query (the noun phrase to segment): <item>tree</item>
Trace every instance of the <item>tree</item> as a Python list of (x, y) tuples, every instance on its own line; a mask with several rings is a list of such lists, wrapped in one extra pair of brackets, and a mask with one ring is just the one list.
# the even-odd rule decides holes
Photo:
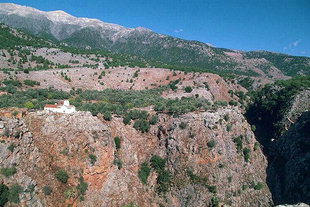
[(30, 101), (28, 101), (23, 105), (27, 108), (30, 109), (34, 108), (34, 104)]
[(0, 205), (1, 207), (5, 205), (8, 201), (9, 192), (9, 188), (4, 184), (0, 184)]
[(185, 90), (186, 93), (191, 93), (193, 89), (192, 90), (191, 86), (186, 86), (184, 90)]
[(66, 171), (62, 170), (60, 170), (55, 173), (55, 177), (61, 182), (63, 183), (67, 183), (69, 177)]

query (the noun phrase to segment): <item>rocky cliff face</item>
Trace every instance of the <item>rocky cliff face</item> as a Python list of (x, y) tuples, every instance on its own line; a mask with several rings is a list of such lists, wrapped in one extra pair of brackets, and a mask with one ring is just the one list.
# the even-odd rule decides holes
[[(248, 124), (239, 110), (233, 107), (227, 107), (213, 111), (190, 113), (177, 117), (160, 114), (158, 123), (152, 126), (148, 133), (140, 133), (130, 125), (124, 125), (121, 118), (113, 117), (112, 121), (105, 121), (86, 112), (79, 112), (71, 115), (40, 112), (31, 112), (25, 117), (21, 119), (9, 118), (1, 118), (2, 128), (5, 132), (1, 138), (1, 161), (0, 165), (1, 169), (15, 167), (16, 173), (6, 177), (1, 175), (1, 182), (7, 186), (20, 185), (22, 189), (19, 194), (20, 206), (122, 206), (130, 203), (134, 203), (140, 206), (215, 206), (219, 203), (234, 206), (271, 206), (271, 195), (265, 183), (266, 177), (265, 171), (267, 163)], [(169, 182), (165, 183), (167, 187), (167, 191), (159, 193), (159, 188), (162, 183), (158, 182), (161, 174), (152, 168), (145, 185), (139, 178), (139, 173), (143, 162), (149, 163), (154, 154), (166, 159), (165, 172), (169, 173)], [(69, 179), (63, 183), (54, 176), (61, 170), (67, 172)], [(116, 147), (114, 140), (116, 136), (120, 137), (120, 147)], [(83, 183), (87, 183), (86, 191), (81, 190)]]
[(310, 203), (310, 168), (309, 170), (310, 162), (310, 141), (309, 137), (310, 131), (310, 113), (305, 111), (299, 118), (291, 127), (291, 128), (280, 137), (273, 146), (273, 150), (271, 156), (271, 161), (268, 168), (268, 179), (275, 203), (281, 204), (285, 203), (289, 203), (293, 204), (299, 202)]

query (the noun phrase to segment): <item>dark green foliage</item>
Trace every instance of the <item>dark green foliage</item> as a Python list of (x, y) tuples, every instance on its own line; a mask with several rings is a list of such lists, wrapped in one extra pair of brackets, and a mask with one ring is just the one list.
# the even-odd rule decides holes
[(9, 145), (7, 149), (12, 152), (14, 151), (15, 145), (13, 143)]
[(212, 139), (212, 140), (207, 143), (207, 146), (211, 149), (215, 147), (216, 143), (216, 141)]
[(38, 85), (39, 87), (40, 83), (40, 82), (35, 81), (31, 80), (24, 80), (24, 84), (32, 87), (36, 85)]
[(135, 129), (141, 131), (143, 133), (148, 132), (150, 128), (150, 125), (148, 121), (144, 119), (139, 119), (137, 120), (136, 120), (133, 126)]
[(158, 115), (155, 115), (151, 116), (149, 123), (152, 125), (156, 125), (154, 124), (158, 123), (159, 119), (158, 121)]
[(252, 90), (253, 88), (254, 79), (253, 81), (251, 78), (247, 77), (245, 78), (244, 78), (238, 81), (238, 85), (239, 84), (248, 90)]
[(186, 129), (187, 127), (187, 123), (183, 122), (182, 121), (179, 125), (179, 128), (182, 129)]
[(55, 174), (55, 176), (57, 179), (59, 181), (63, 183), (67, 183), (69, 176), (66, 171), (62, 170), (58, 170)]
[(147, 180), (150, 174), (151, 170), (151, 169), (146, 161), (145, 163), (144, 161), (140, 167), (138, 174), (138, 175), (140, 179), (143, 184), (147, 184)]
[(121, 160), (119, 158), (115, 158), (114, 160), (114, 164), (118, 167), (119, 171), (122, 167), (122, 163), (123, 164)]
[(88, 183), (84, 181), (84, 178), (82, 177), (79, 178), (79, 183), (77, 187), (78, 193), (80, 197), (81, 200), (84, 200), (84, 197), (83, 197), (85, 194), (88, 188)]
[(226, 122), (229, 121), (229, 116), (230, 115), (226, 114), (224, 115), (224, 119)]
[(219, 207), (219, 199), (218, 198), (214, 196), (215, 197), (212, 197), (210, 205), (210, 207)]
[(207, 187), (209, 191), (209, 192), (213, 193), (217, 193), (217, 189), (216, 186), (212, 185), (208, 185)]
[(105, 120), (107, 121), (111, 121), (112, 117), (112, 115), (110, 111), (105, 111), (103, 115)]
[(92, 165), (94, 165), (97, 160), (97, 159), (96, 155), (92, 154), (89, 154), (89, 158)]
[(116, 149), (119, 150), (121, 147), (121, 141), (120, 136), (119, 138), (118, 136), (114, 138), (114, 141)]
[(152, 168), (153, 168), (157, 171), (159, 171), (165, 168), (166, 160), (167, 159), (164, 159), (157, 155), (153, 155), (150, 161), (151, 163)]
[(164, 159), (157, 155), (153, 155), (150, 161), (151, 163), (151, 167), (156, 171), (158, 175), (157, 180), (158, 188), (157, 186), (157, 191), (160, 193), (166, 193), (169, 189), (170, 185), (171, 175), (169, 171), (165, 170), (166, 159)]
[(249, 162), (250, 158), (250, 156), (251, 150), (248, 148), (244, 148), (243, 151), (244, 158), (245, 162)]
[(8, 186), (7, 186), (4, 184), (0, 184), (0, 206), (2, 207), (9, 201), (8, 196), (9, 198), (9, 190)]
[(20, 87), (21, 86), (21, 82), (17, 80), (6, 79), (1, 82), (7, 86), (13, 86)]
[(261, 190), (262, 189), (264, 185), (260, 182), (259, 182), (252, 187), (256, 190)]
[(126, 125), (130, 124), (131, 120), (131, 118), (129, 114), (126, 114), (123, 119), (123, 123)]
[(14, 185), (10, 187), (9, 192), (8, 200), (11, 202), (16, 203), (20, 203), (19, 195), (23, 190), (23, 189), (20, 185), (16, 184), (14, 184)]
[(51, 195), (52, 193), (52, 188), (49, 186), (44, 186), (43, 189), (43, 193), (46, 195)]
[(229, 132), (232, 130), (232, 125), (231, 124), (227, 124), (226, 127), (226, 131)]
[(237, 150), (238, 153), (241, 153), (243, 148), (243, 141), (242, 143), (243, 136), (241, 135), (239, 136), (234, 138), (233, 141), (235, 143)]
[(186, 86), (184, 89), (186, 93), (191, 93), (193, 89), (192, 88), (191, 86)]
[(12, 168), (2, 168), (0, 169), (0, 173), (6, 177), (10, 177), (14, 175), (17, 171), (18, 170), (14, 167), (10, 167)]

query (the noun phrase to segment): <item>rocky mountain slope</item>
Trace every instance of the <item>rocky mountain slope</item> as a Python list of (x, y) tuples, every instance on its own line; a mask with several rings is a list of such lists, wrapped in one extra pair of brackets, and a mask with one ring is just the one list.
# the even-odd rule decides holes
[(83, 48), (93, 48), (109, 50), (109, 51), (141, 57), (146, 59), (149, 63), (158, 67), (170, 68), (189, 69), (199, 71), (215, 71), (218, 73), (232, 72), (236, 74), (255, 76), (263, 76), (267, 78), (279, 79), (300, 74), (309, 74), (310, 68), (310, 62), (309, 58), (303, 57), (296, 57), (283, 54), (257, 51), (251, 52), (245, 52), (234, 50), (216, 48), (202, 42), (184, 40), (156, 33), (150, 30), (141, 27), (132, 29), (113, 24), (105, 23), (99, 20), (84, 18), (76, 18), (62, 11), (43, 12), (35, 9), (14, 4), (2, 3), (0, 7), (0, 21), (10, 26), (23, 29), (33, 34), (64, 42), (72, 46)]
[[(216, 206), (220, 203), (235, 206), (269, 206), (271, 202), (271, 195), (265, 183), (266, 178), (265, 169), (267, 163), (260, 149), (256, 144), (254, 136), (249, 125), (244, 119), (241, 113), (233, 107), (226, 107), (213, 112), (191, 113), (175, 118), (163, 114), (159, 116), (159, 122), (151, 127), (148, 133), (140, 133), (130, 125), (124, 125), (121, 118), (113, 117), (112, 121), (105, 121), (100, 118), (94, 117), (89, 113), (81, 112), (72, 115), (37, 112), (31, 112), (21, 119), (1, 117), (1, 130), (6, 132), (1, 138), (1, 170), (14, 168), (14, 172), (1, 177), (2, 183), (8, 186), (19, 186), (19, 190), (14, 199), (10, 197), (10, 202), (33, 206), (121, 206), (132, 203), (141, 206)], [(147, 163), (150, 172), (144, 185), (141, 180), (141, 172), (143, 163)], [(245, 149), (249, 149), (249, 158), (238, 147), (234, 141), (238, 136)], [(68, 180), (64, 181), (57, 176), (60, 170), (68, 174)], [(161, 166), (163, 161), (165, 175), (155, 167), (149, 166)], [(119, 137), (120, 143), (115, 142), (115, 137)], [(229, 125), (233, 126), (231, 130), (227, 129)], [(154, 159), (154, 155), (161, 156)]]

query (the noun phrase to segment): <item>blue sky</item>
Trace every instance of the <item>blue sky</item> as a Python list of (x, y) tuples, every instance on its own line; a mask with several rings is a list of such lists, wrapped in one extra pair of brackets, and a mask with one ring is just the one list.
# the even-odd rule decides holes
[(10, 1), (10, 2), (33, 7), (44, 11), (59, 10), (63, 10), (75, 16), (82, 17), (96, 18), (106, 22), (114, 23), (129, 27), (136, 27), (140, 26), (148, 28), (159, 33), (166, 34), (190, 40), (196, 40), (211, 44), (218, 47), (243, 50), (247, 51), (254, 50), (265, 50), (290, 54), (301, 56), (310, 56), (310, 0), (212, 0), (119, 0), (14, 0)]

